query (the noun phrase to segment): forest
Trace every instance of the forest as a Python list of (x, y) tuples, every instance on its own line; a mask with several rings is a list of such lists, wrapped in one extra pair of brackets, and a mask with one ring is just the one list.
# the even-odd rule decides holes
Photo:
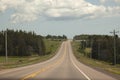
[[(116, 63), (119, 64), (120, 64), (120, 39), (117, 34), (115, 37), (115, 39), (113, 36), (103, 35), (77, 35), (73, 37), (74, 41), (79, 41), (79, 43), (80, 41), (79, 52), (84, 53), (85, 56), (95, 59), (104, 61), (109, 62), (113, 64), (114, 64), (114, 48), (116, 51)], [(116, 43), (114, 43), (114, 38), (115, 40)]]
[(67, 36), (63, 35), (64, 36), (57, 35), (59, 36), (53, 35), (48, 35), (47, 34), (46, 39), (57, 40), (66, 40), (67, 38)]
[[(11, 30), (7, 30), (7, 44), (8, 56), (24, 56), (37, 55), (35, 54), (40, 55), (44, 55), (45, 53), (45, 48), (43, 40), (43, 37), (39, 35), (37, 35), (33, 32), (28, 32), (20, 30), (19, 31), (17, 30), (18, 31)], [(1, 31), (0, 34), (0, 56), (4, 56), (5, 54), (5, 37), (6, 31)]]
[(6, 37), (5, 38), (7, 32), (7, 48), (8, 56), (26, 56), (37, 55), (41, 56), (47, 54), (46, 52), (46, 48), (45, 44), (44, 39), (61, 40), (67, 39), (67, 37), (65, 35), (61, 36), (54, 36), (50, 35), (44, 36), (38, 35), (34, 32), (28, 32), (20, 30), (15, 30), (17, 31), (11, 30), (6, 29), (8, 30), (6, 31), (1, 31), (0, 34), (0, 56), (5, 56), (5, 51), (6, 43), (5, 45)]

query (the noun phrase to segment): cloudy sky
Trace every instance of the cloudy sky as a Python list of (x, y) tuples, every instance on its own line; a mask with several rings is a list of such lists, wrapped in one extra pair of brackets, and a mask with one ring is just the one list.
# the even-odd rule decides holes
[(0, 30), (4, 30), (7, 28), (17, 30), (21, 29), (23, 30), (30, 31), (34, 31), (38, 34), (45, 35), (49, 34), (58, 35), (62, 35), (64, 34), (71, 38), (75, 35), (84, 34), (110, 34), (109, 32), (113, 30), (113, 29), (120, 30), (120, 0), (0, 0)]

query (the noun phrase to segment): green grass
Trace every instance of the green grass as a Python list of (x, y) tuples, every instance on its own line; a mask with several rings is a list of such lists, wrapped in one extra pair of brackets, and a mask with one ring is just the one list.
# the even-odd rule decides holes
[(55, 40), (57, 41), (53, 40), (50, 40), (44, 39), (45, 44), (46, 48), (46, 52), (47, 54), (51, 53), (55, 53), (56, 49), (60, 46), (61, 41)]
[(53, 57), (56, 53), (56, 52), (58, 49), (61, 43), (61, 41), (56, 41), (48, 40), (44, 39), (45, 44), (46, 48), (46, 55), (42, 56), (35, 55), (31, 56), (23, 57), (19, 57), (15, 56), (17, 57), (8, 56), (8, 60), (6, 64), (5, 59), (5, 57), (1, 56), (0, 59), (0, 70), (5, 69), (19, 67), (28, 65), (38, 63), (49, 59)]
[(104, 70), (115, 74), (119, 74), (120, 76), (120, 64), (114, 66), (109, 63), (106, 62), (93, 59), (91, 59), (85, 56), (81, 53), (80, 53), (78, 49), (79, 49), (79, 42), (74, 42), (76, 41), (72, 42), (72, 46), (73, 48), (74, 54), (79, 61), (94, 68), (98, 68)]

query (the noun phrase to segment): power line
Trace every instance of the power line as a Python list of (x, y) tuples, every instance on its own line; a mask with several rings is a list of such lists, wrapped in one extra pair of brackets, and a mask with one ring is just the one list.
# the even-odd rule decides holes
[(113, 32), (109, 32), (113, 34), (114, 38), (114, 65), (116, 65), (116, 59), (117, 61), (116, 56), (117, 58), (116, 53), (117, 55), (116, 50), (116, 33), (118, 33), (118, 31), (113, 30)]

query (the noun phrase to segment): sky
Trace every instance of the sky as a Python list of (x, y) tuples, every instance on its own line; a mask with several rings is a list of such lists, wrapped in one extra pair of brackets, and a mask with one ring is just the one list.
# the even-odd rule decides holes
[[(6, 28), (11, 29), (17, 30), (34, 31), (36, 34), (44, 36), (49, 35), (47, 34), (54, 35), (65, 35), (69, 38), (73, 38), (73, 36), (83, 34), (95, 34), (108, 35), (112, 35), (110, 32), (114, 30), (114, 29), (118, 31), (120, 30), (120, 0), (0, 0), (0, 30), (5, 30)], [(117, 34), (120, 35), (120, 33)]]

